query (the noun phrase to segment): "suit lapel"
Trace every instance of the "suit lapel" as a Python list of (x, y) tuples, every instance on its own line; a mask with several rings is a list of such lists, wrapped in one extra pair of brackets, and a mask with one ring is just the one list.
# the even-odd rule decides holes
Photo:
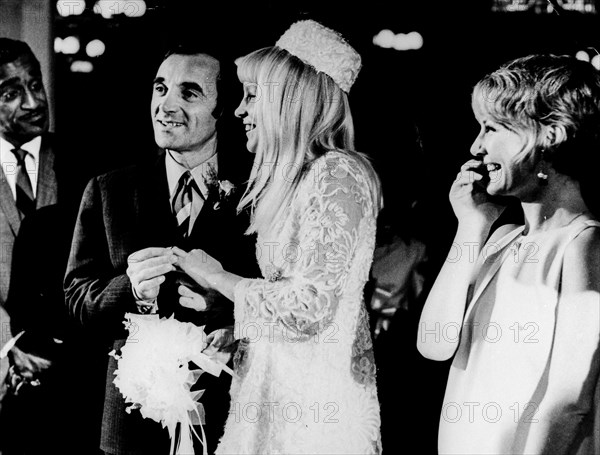
[[(52, 149), (50, 135), (43, 134), (39, 157), (38, 175), (36, 193), (36, 208), (39, 208), (57, 203), (57, 181), (55, 167), (55, 156)], [(0, 207), (5, 214), (12, 231), (17, 236), (21, 221), (14, 198), (7, 181), (3, 169), (0, 177)]]
[(192, 238), (201, 238), (205, 230), (210, 224), (209, 220), (213, 214), (213, 206), (215, 202), (210, 198), (205, 201), (199, 213), (194, 222), (190, 236)]
[(20, 217), (18, 212), (13, 194), (8, 183), (3, 169), (0, 169), (0, 208), (4, 213), (12, 231), (15, 236), (17, 235), (20, 225)]
[(49, 205), (57, 204), (57, 181), (55, 167), (55, 156), (51, 147), (48, 136), (43, 136), (40, 150), (38, 176), (36, 196), (36, 208), (40, 208)]
[(135, 197), (137, 200), (135, 207), (137, 214), (136, 218), (139, 224), (136, 231), (143, 237), (147, 235), (151, 236), (145, 243), (149, 243), (153, 246), (170, 246), (174, 244), (177, 238), (176, 223), (175, 217), (171, 214), (168, 184), (166, 174), (165, 159), (164, 154), (161, 154), (154, 165), (149, 167), (145, 172), (147, 172), (147, 177), (141, 176), (142, 182), (139, 187)]
[[(204, 203), (194, 223), (189, 239), (193, 242), (192, 247), (206, 249), (207, 253), (215, 243), (215, 240), (227, 234), (229, 227), (226, 220), (228, 212), (230, 208), (227, 204), (221, 203), (216, 210), (215, 205), (218, 200), (218, 191), (211, 190), (207, 199)], [(222, 178), (219, 166), (219, 174), (218, 179)]]

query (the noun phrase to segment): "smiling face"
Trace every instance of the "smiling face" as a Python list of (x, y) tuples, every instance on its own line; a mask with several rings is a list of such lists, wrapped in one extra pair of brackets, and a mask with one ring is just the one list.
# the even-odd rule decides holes
[(256, 153), (257, 149), (258, 141), (256, 125), (255, 111), (257, 102), (257, 84), (255, 83), (244, 81), (240, 78), (240, 82), (243, 82), (243, 97), (240, 105), (236, 108), (235, 113), (236, 117), (241, 118), (245, 128), (247, 139), (247, 149), (252, 153)]
[(48, 104), (45, 90), (43, 84), (39, 64), (32, 56), (24, 55), (13, 61), (0, 66), (0, 136), (15, 146), (19, 146), (46, 132), (49, 125)]
[(216, 137), (216, 130), (217, 118), (213, 116), (217, 102), (217, 78), (219, 74), (220, 66), (218, 60), (205, 54), (189, 55), (181, 55), (173, 54), (163, 61), (154, 80), (151, 107), (155, 140), (159, 147), (182, 153), (201, 151), (210, 140)]
[(536, 173), (536, 163), (534, 150), (536, 137), (534, 132), (513, 128), (495, 121), (485, 108), (485, 102), (481, 96), (474, 96), (472, 108), (481, 129), (471, 147), (471, 154), (482, 159), (490, 178), (486, 189), (489, 194), (493, 195), (516, 196), (523, 200), (540, 189), (535, 175)]

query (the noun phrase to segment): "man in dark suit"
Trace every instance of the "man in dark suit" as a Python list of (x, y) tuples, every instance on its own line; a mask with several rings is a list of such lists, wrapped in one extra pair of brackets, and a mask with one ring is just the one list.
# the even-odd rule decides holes
[(1, 241), (0, 258), (2, 269), (0, 276), (0, 304), (4, 304), (8, 296), (11, 272), (13, 246), (23, 218), (38, 208), (57, 203), (57, 181), (54, 164), (55, 156), (52, 146), (52, 138), (48, 132), (49, 124), (48, 104), (39, 63), (29, 47), (26, 43), (6, 38), (0, 38), (0, 161), (2, 165), (0, 176), (0, 235)]
[[(2, 166), (0, 176), (0, 304), (11, 318), (11, 326), (14, 320), (13, 314), (21, 310), (17, 305), (26, 306), (27, 302), (15, 302), (12, 309), (7, 301), (12, 278), (14, 246), (26, 217), (30, 220), (40, 208), (56, 204), (58, 196), (53, 137), (48, 131), (49, 125), (48, 104), (39, 62), (25, 42), (0, 37), (0, 162)], [(18, 437), (22, 414), (21, 410), (31, 404), (25, 393), (25, 399), (15, 397), (16, 388), (25, 386), (25, 390), (30, 383), (37, 384), (35, 377), (51, 365), (48, 359), (21, 350), (22, 346), (15, 346), (11, 352), (11, 367), (2, 384), (4, 402), (0, 421), (3, 436), (0, 441), (0, 452), (16, 454), (17, 445), (25, 446), (27, 442)], [(12, 333), (8, 322), (3, 322), (2, 334)], [(36, 398), (41, 402), (48, 397), (46, 393), (36, 391)], [(12, 390), (7, 390), (7, 385), (12, 385)], [(9, 340), (3, 339), (1, 344)]]
[[(241, 216), (236, 216), (236, 203), (242, 191), (230, 198), (224, 196), (224, 179), (235, 180), (235, 172), (240, 172), (240, 163), (233, 150), (225, 148), (227, 137), (216, 126), (222, 124), (227, 94), (222, 86), (230, 75), (214, 54), (180, 46), (167, 53), (154, 78), (151, 107), (155, 141), (162, 151), (156, 161), (115, 171), (92, 179), (87, 186), (80, 208), (64, 283), (69, 310), (83, 325), (108, 343), (107, 351), (122, 348), (127, 335), (123, 323), (125, 313), (154, 313), (204, 325), (207, 333), (233, 324), (233, 310), (230, 302), (218, 295), (202, 293), (208, 307), (199, 313), (180, 304), (179, 292), (190, 293), (184, 274), (176, 271), (170, 247), (178, 246), (184, 249), (202, 248), (245, 276), (258, 275), (252, 240), (243, 234), (248, 222)], [(101, 448), (107, 454), (155, 454), (168, 452), (169, 442), (166, 431), (153, 421), (143, 419), (138, 411), (127, 413), (123, 397), (113, 383), (116, 361), (110, 357), (107, 374)], [(205, 430), (210, 454), (215, 449), (228, 413), (230, 379), (224, 374), (217, 378), (204, 374), (195, 388), (206, 390), (201, 400), (206, 410)]]
[[(25, 42), (0, 37), (0, 161), (2, 165), (0, 172), (0, 304), (3, 316), (10, 317), (10, 323), (2, 321), (2, 346), (7, 340), (8, 334), (24, 333), (9, 354), (11, 367), (7, 375), (5, 358), (1, 385), (3, 402), (0, 424), (2, 428), (0, 451), (5, 454), (39, 453), (59, 450), (65, 454), (69, 452), (58, 422), (49, 415), (50, 409), (67, 405), (65, 371), (60, 364), (70, 337), (68, 315), (65, 310), (62, 284), (77, 207), (75, 203), (83, 188), (76, 183), (82, 172), (72, 173), (68, 148), (49, 130), (49, 110), (39, 62)], [(30, 438), (31, 413), (36, 413), (44, 424), (35, 426), (37, 438)]]

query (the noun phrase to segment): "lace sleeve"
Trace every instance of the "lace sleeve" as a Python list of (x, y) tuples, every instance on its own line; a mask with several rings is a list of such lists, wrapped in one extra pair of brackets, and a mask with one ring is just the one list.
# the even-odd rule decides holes
[(297, 199), (298, 206), (294, 216), (292, 233), (283, 250), (289, 255), (279, 277), (271, 280), (259, 279), (240, 281), (235, 289), (235, 319), (239, 329), (249, 324), (257, 324), (261, 330), (267, 325), (286, 331), (287, 335), (305, 339), (326, 329), (336, 312), (340, 297), (347, 286), (348, 273), (353, 264), (361, 223), (367, 217), (372, 216), (372, 196), (364, 175), (355, 162), (345, 158), (331, 161), (319, 172), (313, 173), (309, 172), (304, 183), (300, 187), (302, 192)]

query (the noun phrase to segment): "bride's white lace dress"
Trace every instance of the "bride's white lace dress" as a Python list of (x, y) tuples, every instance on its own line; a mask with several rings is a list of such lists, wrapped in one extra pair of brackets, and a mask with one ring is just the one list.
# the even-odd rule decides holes
[(217, 449), (217, 454), (373, 454), (381, 452), (379, 405), (375, 380), (376, 371), (363, 291), (371, 266), (376, 229), (373, 195), (369, 189), (366, 172), (356, 160), (340, 152), (330, 152), (315, 161), (300, 186), (293, 201), (269, 238), (258, 236), (257, 255), (264, 279), (244, 279), (235, 287), (235, 335), (242, 340), (236, 358), (236, 374), (231, 389), (231, 407), (224, 434)]

